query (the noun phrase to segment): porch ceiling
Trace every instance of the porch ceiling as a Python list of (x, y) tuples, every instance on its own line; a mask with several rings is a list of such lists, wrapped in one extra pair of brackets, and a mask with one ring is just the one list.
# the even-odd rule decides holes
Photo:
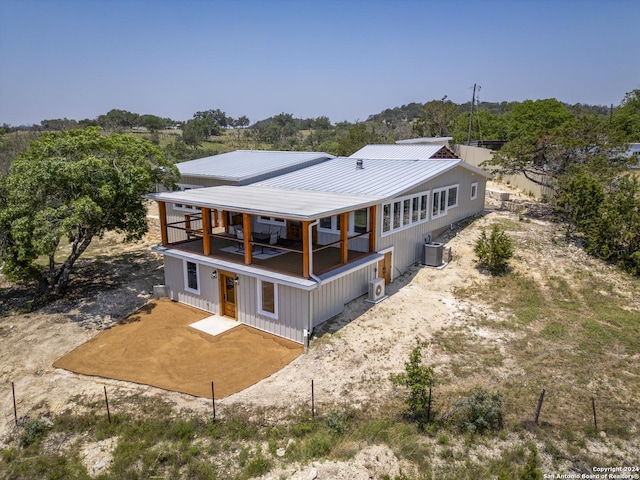
[(249, 185), (245, 186), (223, 186), (194, 189), (183, 191), (155, 193), (145, 196), (153, 200), (223, 210), (229, 210), (257, 215), (309, 221), (371, 206), (380, 202), (383, 197), (373, 196), (279, 188), (266, 186)]

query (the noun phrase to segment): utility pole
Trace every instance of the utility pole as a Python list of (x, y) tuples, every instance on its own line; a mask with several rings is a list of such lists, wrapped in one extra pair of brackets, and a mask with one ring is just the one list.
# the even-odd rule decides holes
[(472, 130), (472, 124), (474, 107), (475, 101), (476, 85), (474, 82), (471, 104), (471, 106), (469, 124), (468, 131), (467, 146), (470, 145), (471, 134)]

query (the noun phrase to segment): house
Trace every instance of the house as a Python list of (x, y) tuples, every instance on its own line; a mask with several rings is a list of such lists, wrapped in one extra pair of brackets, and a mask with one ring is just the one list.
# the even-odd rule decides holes
[[(225, 168), (243, 170), (242, 166), (227, 166), (218, 172), (206, 162), (195, 163), (181, 168), (184, 183), (195, 186), (199, 180), (230, 183), (147, 195), (159, 204), (162, 243), (153, 249), (164, 256), (165, 281), (172, 299), (224, 316), (300, 343), (305, 343), (316, 326), (342, 312), (345, 304), (366, 293), (372, 285), (378, 297), (393, 278), (421, 259), (424, 244), (451, 224), (483, 211), (487, 173), (456, 158), (358, 158), (325, 156), (309, 160), (311, 164), (303, 166), (302, 156), (285, 172), (277, 166), (281, 160), (277, 152), (270, 152), (271, 159), (264, 166), (266, 179), (254, 166), (249, 175), (229, 175)], [(254, 164), (251, 157), (262, 153), (244, 151), (248, 164)], [(290, 152), (281, 152), (287, 159)]]

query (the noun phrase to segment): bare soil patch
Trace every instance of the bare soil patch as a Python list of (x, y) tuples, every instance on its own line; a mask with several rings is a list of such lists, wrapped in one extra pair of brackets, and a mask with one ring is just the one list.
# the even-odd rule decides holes
[(217, 336), (212, 336), (193, 329), (188, 325), (208, 316), (206, 312), (167, 300), (157, 300), (151, 302), (137, 312), (99, 334), (56, 361), (53, 366), (77, 373), (133, 382), (198, 396), (211, 398), (211, 382), (214, 381), (216, 398), (222, 398), (247, 388), (279, 370), (303, 352), (302, 345), (241, 325)]

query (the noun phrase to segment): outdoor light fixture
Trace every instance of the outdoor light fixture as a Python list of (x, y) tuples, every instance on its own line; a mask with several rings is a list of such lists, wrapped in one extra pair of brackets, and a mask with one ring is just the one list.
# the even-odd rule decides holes
[(239, 277), (236, 275), (234, 280), (236, 285), (240, 284), (239, 283)]
[(216, 279), (218, 276), (218, 271), (214, 269), (211, 274), (211, 278), (214, 279)]

